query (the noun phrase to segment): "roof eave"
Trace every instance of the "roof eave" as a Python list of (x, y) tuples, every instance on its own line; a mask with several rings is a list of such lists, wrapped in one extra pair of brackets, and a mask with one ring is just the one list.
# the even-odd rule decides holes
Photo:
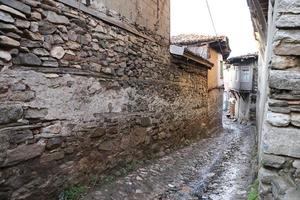
[(186, 58), (194, 61), (200, 64), (205, 66), (206, 67), (210, 69), (214, 66), (214, 64), (207, 60), (201, 57), (194, 54), (189, 51), (185, 51), (183, 55)]
[(201, 57), (195, 54), (187, 49), (187, 48), (174, 45), (171, 45), (170, 48), (170, 52), (172, 55), (179, 56), (183, 57), (189, 60), (191, 60), (209, 69), (210, 69), (215, 65), (206, 59)]

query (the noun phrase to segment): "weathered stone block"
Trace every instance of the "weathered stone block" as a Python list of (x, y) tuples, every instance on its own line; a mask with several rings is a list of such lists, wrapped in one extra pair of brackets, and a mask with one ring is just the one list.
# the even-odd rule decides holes
[(93, 133), (91, 135), (92, 138), (96, 138), (101, 137), (104, 135), (105, 135), (106, 131), (105, 128), (100, 127), (96, 129), (95, 129)]
[(9, 23), (14, 23), (15, 20), (14, 19), (11, 15), (5, 12), (0, 11), (0, 21), (6, 22)]
[(30, 26), (30, 22), (25, 20), (17, 19), (15, 24), (16, 24), (17, 27), (22, 28), (29, 28)]
[(15, 144), (19, 144), (24, 142), (30, 139), (33, 139), (33, 134), (31, 130), (8, 130), (10, 131), (6, 131), (6, 132), (10, 139), (10, 143)]
[(299, 15), (295, 14), (284, 14), (279, 17), (279, 18), (276, 22), (276, 26), (279, 28), (296, 28), (300, 27), (300, 20)]
[(95, 30), (95, 32), (107, 33), (106, 29), (104, 29), (106, 28), (100, 25), (97, 25), (94, 30)]
[(50, 35), (54, 33), (57, 29), (53, 24), (46, 21), (41, 21), (43, 22), (39, 22), (39, 32), (44, 35)]
[(30, 48), (37, 48), (42, 47), (42, 42), (38, 41), (25, 40), (21, 40), (21, 46), (22, 46)]
[(40, 108), (42, 109), (34, 108), (30, 108), (26, 110), (25, 113), (25, 118), (30, 119), (32, 119), (45, 118), (48, 113), (47, 109)]
[(56, 123), (52, 125), (42, 128), (41, 133), (48, 134), (59, 134), (61, 132), (62, 126), (60, 122)]
[(60, 35), (56, 34), (54, 34), (53, 39), (53, 44), (64, 44), (64, 41)]
[(0, 50), (0, 59), (2, 59), (7, 62), (11, 60), (12, 58), (11, 54), (9, 52)]
[(30, 32), (31, 31), (35, 33), (37, 33), (39, 31), (39, 27), (38, 22), (31, 22), (30, 28)]
[(300, 86), (300, 73), (296, 71), (289, 71), (275, 70), (271, 70), (270, 73), (270, 77), (269, 86), (272, 88), (284, 90), (299, 90)]
[(286, 191), (282, 199), (283, 200), (299, 200), (300, 196), (300, 189), (295, 188), (291, 188), (287, 190)]
[[(9, 145), (9, 138), (8, 134), (4, 133), (6, 132), (1, 132), (0, 137), (0, 153), (2, 153), (6, 152), (6, 151), (9, 147), (10, 143)], [(4, 160), (0, 159), (0, 163), (1, 162)]]
[(31, 18), (37, 20), (41, 20), (42, 18), (41, 14), (38, 12), (32, 12), (31, 14)]
[(263, 128), (265, 130), (263, 137), (263, 144), (262, 149), (264, 153), (278, 155), (289, 156), (297, 158), (300, 158), (300, 138), (299, 129), (290, 127), (281, 128), (270, 126), (272, 125), (265, 124)]
[(291, 121), (292, 125), (299, 127), (300, 127), (300, 113), (292, 113), (291, 116)]
[(1, 166), (1, 167), (5, 167), (17, 164), (23, 161), (24, 161), (40, 156), (43, 152), (45, 148), (45, 145), (40, 144), (36, 143), (37, 144), (27, 145), (21, 145), (14, 149), (10, 150), (7, 151), (7, 156), (5, 161)]
[[(10, 32), (6, 34), (7, 36), (16, 40), (20, 40), (21, 38), (21, 36), (15, 33), (11, 32)], [(17, 54), (16, 52), (15, 56)], [(17, 50), (16, 48), (15, 50)]]
[(293, 30), (290, 29), (286, 30), (279, 30), (275, 33), (274, 40), (274, 53), (277, 55), (296, 55), (294, 56), (300, 55), (300, 36), (298, 30)]
[(141, 120), (141, 126), (143, 127), (147, 127), (151, 126), (151, 119), (148, 117), (142, 117)]
[(4, 23), (0, 22), (0, 30), (5, 31), (10, 31), (18, 33), (22, 33), (17, 27), (11, 24)]
[(259, 186), (259, 193), (262, 199), (267, 200), (272, 200), (272, 198), (266, 198), (265, 196), (271, 193), (271, 185), (262, 183), (260, 183)]
[(272, 186), (272, 190), (273, 194), (275, 197), (276, 198), (280, 195), (284, 195), (288, 189), (293, 187), (294, 186), (292, 182), (287, 177), (283, 176), (277, 176), (277, 177), (272, 179), (271, 182)]
[(13, 62), (14, 64), (23, 65), (40, 66), (42, 63), (39, 57), (32, 53), (20, 53), (17, 57), (13, 59)]
[(23, 110), (22, 106), (18, 105), (0, 105), (0, 124), (5, 124), (13, 122), (17, 122), (17, 120), (21, 119), (23, 115)]
[(135, 128), (135, 129), (131, 131), (131, 139), (132, 145), (135, 145), (133, 146), (140, 144), (144, 142), (146, 137), (146, 128), (140, 127), (139, 127)]
[(275, 56), (275, 54), (272, 58), (271, 65), (273, 69), (283, 69), (292, 68), (300, 66), (300, 59), (298, 57), (292, 56)]
[[(280, 93), (277, 89), (277, 91), (273, 92), (270, 94), (271, 98), (283, 100), (287, 100), (291, 101), (300, 100), (300, 95), (298, 91), (280, 91)], [(289, 106), (289, 107), (291, 111), (295, 110), (291, 108), (295, 107), (296, 111), (297, 110), (297, 106)]]
[(101, 69), (103, 73), (110, 75), (113, 75), (114, 73), (114, 69), (107, 67), (105, 67)]
[(98, 145), (98, 149), (104, 151), (111, 151), (117, 148), (119, 145), (117, 142), (118, 141), (109, 140), (107, 141), (105, 141)]
[(259, 170), (259, 172), (258, 176), (260, 181), (265, 184), (270, 184), (272, 179), (273, 179), (278, 176), (276, 171), (266, 169), (266, 168), (261, 167)]
[(24, 13), (29, 15), (31, 12), (31, 7), (19, 1), (13, 0), (0, 0), (0, 4), (1, 3), (5, 5), (9, 6)]
[(26, 85), (20, 82), (18, 82), (12, 85), (11, 86), (11, 90), (14, 91), (25, 91), (26, 89)]
[(39, 56), (48, 56), (49, 54), (49, 53), (46, 49), (40, 48), (35, 48), (34, 50), (33, 48), (33, 53)]
[(52, 57), (59, 59), (63, 58), (64, 54), (65, 56), (65, 51), (62, 47), (58, 46), (56, 46), (52, 48), (50, 53)]
[(291, 111), (290, 107), (269, 107), (269, 111), (276, 113), (278, 113), (289, 114)]
[(46, 149), (52, 150), (53, 149), (60, 147), (63, 142), (63, 138), (61, 137), (53, 137), (55, 138), (51, 138), (46, 141)]
[(261, 163), (265, 166), (276, 168), (281, 168), (282, 166), (285, 162), (285, 158), (280, 156), (272, 155), (268, 154), (264, 154), (262, 155), (262, 159)]
[(41, 156), (40, 161), (43, 164), (47, 164), (49, 162), (57, 160), (60, 160), (64, 158), (64, 152), (53, 152), (55, 153), (44, 154)]
[(30, 31), (26, 30), (24, 32), (25, 36), (26, 36), (32, 40), (35, 41), (43, 41), (44, 40), (44, 36), (39, 33), (34, 33)]
[(10, 7), (4, 5), (0, 5), (0, 10), (2, 10), (13, 15), (17, 16), (21, 18), (26, 19), (26, 16), (22, 13)]
[(54, 61), (44, 61), (42, 64), (42, 66), (49, 67), (59, 67), (59, 66), (58, 62)]
[[(291, 111), (294, 112), (300, 112), (300, 104), (299, 106), (295, 105), (291, 105), (293, 106), (290, 106)], [(300, 100), (300, 97), (299, 98)]]
[(13, 39), (6, 36), (1, 35), (0, 38), (0, 46), (11, 47), (19, 47), (20, 45), (21, 44), (17, 41)]
[(33, 99), (34, 99), (35, 95), (36, 94), (32, 91), (18, 91), (11, 93), (9, 96), (9, 100), (14, 101), (28, 102)]
[(288, 126), (290, 123), (290, 115), (286, 114), (270, 112), (268, 112), (267, 115), (267, 120), (271, 125), (279, 127)]
[(52, 11), (47, 11), (46, 13), (45, 11), (46, 19), (50, 22), (51, 22), (55, 24), (69, 24), (69, 19), (66, 17), (62, 15), (59, 15)]
[(300, 1), (298, 0), (293, 1), (291, 0), (278, 0), (278, 4), (277, 9), (278, 12), (289, 13), (300, 13)]
[(288, 107), (289, 105), (287, 101), (283, 101), (279, 100), (269, 99), (268, 104), (270, 107)]
[(295, 160), (292, 165), (294, 168), (300, 169), (300, 160)]

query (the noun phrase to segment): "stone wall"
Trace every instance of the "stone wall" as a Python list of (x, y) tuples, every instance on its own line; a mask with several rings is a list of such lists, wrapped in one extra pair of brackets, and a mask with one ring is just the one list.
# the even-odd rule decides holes
[(170, 34), (170, 15), (169, 17), (170, 9), (170, 0), (128, 0), (124, 1), (116, 0), (92, 0), (91, 3), (91, 7), (97, 10), (102, 10), (105, 12), (109, 12), (112, 14), (119, 15), (126, 18), (130, 23), (137, 24), (141, 26), (146, 27), (157, 34), (166, 37), (164, 38), (169, 38)]
[(300, 44), (300, 1), (278, 0), (274, 1), (270, 1), (268, 41), (267, 46), (267, 61), (269, 57), (271, 62), (267, 62), (267, 68), (266, 73), (260, 74), (261, 77), (268, 81), (268, 88), (267, 92), (268, 96), (265, 106), (266, 107), (262, 124), (260, 150), (261, 148), (259, 177), (260, 183), (260, 198), (265, 200), (270, 199), (299, 199), (300, 195), (300, 94), (300, 73), (299, 68)]
[(151, 156), (161, 156), (193, 139), (207, 135), (207, 99), (208, 95), (207, 84), (207, 69), (171, 64), (168, 44), (163, 46), (162, 40), (168, 40), (145, 28), (135, 27), (97, 12), (82, 5), (72, 6), (71, 0), (45, 1), (21, 0), (0, 0), (0, 47), (0, 199), (57, 199), (57, 195), (65, 188), (75, 184), (88, 182), (94, 177), (100, 175), (105, 171), (134, 160)]
[(210, 89), (208, 93), (208, 117), (209, 121), (208, 122), (209, 132), (213, 133), (221, 129), (222, 127), (223, 106), (223, 104), (224, 88), (215, 88), (214, 89)]

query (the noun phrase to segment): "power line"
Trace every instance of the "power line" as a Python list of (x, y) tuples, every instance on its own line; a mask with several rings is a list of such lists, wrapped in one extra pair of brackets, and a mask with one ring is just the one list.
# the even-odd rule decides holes
[(209, 3), (208, 4), (208, 0), (206, 0), (206, 3), (210, 18), (214, 31), (216, 36), (217, 36), (217, 33), (214, 21), (212, 15)]
[[(217, 33), (215, 24), (213, 18), (210, 7), (208, 0), (206, 0), (206, 3), (210, 18), (214, 31), (216, 36), (218, 37), (218, 34)], [(219, 38), (218, 41), (218, 42), (221, 53), (223, 56), (223, 52), (220, 41), (219, 42)]]

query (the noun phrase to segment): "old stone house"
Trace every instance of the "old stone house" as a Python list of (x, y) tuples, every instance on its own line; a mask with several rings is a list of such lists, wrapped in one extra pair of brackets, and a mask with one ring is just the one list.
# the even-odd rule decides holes
[(257, 73), (258, 55), (256, 54), (249, 54), (245, 55), (239, 56), (229, 58), (226, 63), (226, 66), (224, 70), (224, 79), (225, 97), (224, 103), (227, 104), (225, 107), (229, 108), (228, 113), (232, 118), (237, 119), (241, 123), (246, 123), (250, 121), (255, 122), (256, 116), (256, 103), (257, 83), (258, 71)]
[[(169, 32), (169, 0), (156, 1), (136, 0), (127, 1), (109, 0), (80, 1), (75, 0), (0, 0), (0, 168), (0, 199), (57, 199), (57, 195), (65, 188), (73, 185), (87, 183), (94, 177), (101, 177), (105, 172), (134, 160), (164, 155), (194, 139), (208, 135), (208, 118), (215, 118), (219, 124), (220, 118), (212, 115), (218, 113), (220, 109), (215, 109), (213, 113), (207, 113), (209, 108), (220, 101), (221, 85), (210, 86), (210, 93), (207, 87), (207, 77), (210, 72), (207, 68), (187, 67), (175, 62), (175, 58), (169, 52), (170, 39)], [(228, 42), (221, 40), (222, 51), (228, 49)], [(219, 48), (215, 47), (209, 51), (220, 52)], [(211, 65), (206, 60), (206, 67)], [(221, 54), (214, 53), (219, 58)]]
[(259, 138), (259, 156), (260, 164), (259, 168), (260, 194), (260, 199), (281, 199), (292, 200), (300, 198), (300, 140), (300, 73), (299, 69), (300, 41), (300, 2), (288, 0), (248, 0), (256, 37), (260, 44), (260, 54), (259, 58), (258, 79), (258, 113), (257, 118)]
[(170, 41), (174, 44), (186, 47), (188, 49), (198, 55), (208, 60), (213, 63), (213, 67), (208, 71), (208, 114), (209, 122), (208, 127), (211, 132), (215, 131), (220, 128), (221, 128), (222, 124), (223, 102), (224, 84), (223, 78), (224, 62), (229, 56), (231, 51), (229, 44), (229, 39), (225, 36), (210, 36), (191, 34), (181, 34), (183, 35), (173, 36)]

